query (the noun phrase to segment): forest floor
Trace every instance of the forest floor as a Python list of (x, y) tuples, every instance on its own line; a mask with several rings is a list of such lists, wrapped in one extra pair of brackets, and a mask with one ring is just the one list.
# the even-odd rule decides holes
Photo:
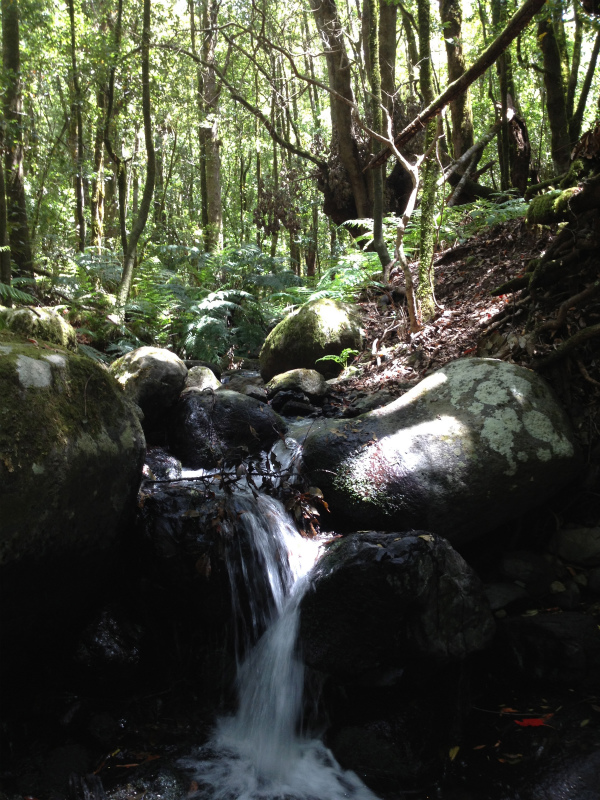
[[(434, 259), (435, 293), (438, 310), (436, 317), (416, 334), (410, 334), (405, 304), (393, 302), (404, 285), (402, 272), (393, 272), (389, 292), (373, 292), (362, 298), (363, 323), (368, 347), (355, 361), (359, 371), (338, 385), (338, 392), (348, 402), (381, 392), (397, 397), (436, 369), (460, 357), (477, 356), (497, 358), (533, 368), (559, 347), (573, 332), (600, 322), (600, 299), (571, 311), (565, 327), (537, 335), (536, 329), (554, 315), (556, 305), (580, 287), (588, 285), (600, 275), (600, 256), (592, 259), (578, 279), (559, 285), (554, 292), (547, 291), (533, 309), (518, 292), (493, 297), (490, 291), (523, 274), (529, 261), (541, 256), (557, 233), (547, 226), (528, 226), (524, 219), (516, 219), (487, 228), (458, 245), (439, 252)], [(553, 387), (569, 414), (589, 459), (600, 446), (600, 351), (597, 340), (591, 339), (570, 357), (558, 361), (541, 372)]]

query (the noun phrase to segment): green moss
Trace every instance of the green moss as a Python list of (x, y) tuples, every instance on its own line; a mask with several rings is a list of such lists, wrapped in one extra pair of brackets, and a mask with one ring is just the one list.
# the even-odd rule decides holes
[(549, 224), (566, 220), (572, 215), (570, 208), (570, 199), (580, 191), (578, 187), (573, 187), (562, 191), (558, 190), (553, 191), (533, 199), (529, 206), (527, 214), (527, 222), (531, 224)]

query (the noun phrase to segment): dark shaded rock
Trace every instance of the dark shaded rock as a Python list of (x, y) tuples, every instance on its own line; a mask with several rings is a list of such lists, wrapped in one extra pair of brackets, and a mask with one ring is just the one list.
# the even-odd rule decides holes
[(292, 399), (286, 402), (280, 412), (283, 417), (306, 417), (312, 415), (317, 415), (321, 413), (321, 409), (306, 402), (301, 402)]
[(513, 800), (600, 800), (600, 751), (595, 751), (590, 753), (555, 759), (551, 765), (545, 765), (543, 769), (538, 770), (538, 776), (528, 780), (520, 789)]
[(96, 674), (100, 679), (119, 680), (132, 675), (140, 662), (140, 653), (142, 642), (142, 629), (117, 607), (107, 607), (84, 629), (77, 651), (77, 659), (87, 670)]
[(458, 546), (535, 507), (575, 479), (581, 460), (574, 435), (566, 416), (546, 383), (534, 372), (499, 360), (460, 359), (438, 370), (394, 402), (355, 419), (317, 422), (308, 434), (303, 447), (304, 469), (311, 482), (321, 488), (332, 512), (328, 522), (335, 528), (349, 530), (377, 527), (388, 529), (426, 528), (447, 537)]
[(19, 671), (24, 662), (31, 669), (41, 668), (53, 655), (70, 646), (81, 622), (114, 572), (116, 554), (121, 535), (135, 513), (135, 498), (141, 477), (145, 443), (136, 408), (125, 397), (113, 377), (90, 359), (55, 346), (51, 352), (3, 335), (0, 339), (0, 540), (1, 626), (3, 667)]
[(491, 610), (494, 611), (512, 606), (512, 605), (528, 598), (529, 594), (524, 588), (513, 583), (493, 583), (485, 586), (485, 594), (490, 605)]
[(441, 537), (426, 532), (414, 531), (406, 533), (354, 533), (331, 545), (312, 573), (310, 589), (301, 601), (300, 638), (306, 663), (312, 667), (335, 676), (339, 680), (371, 680), (384, 669), (403, 667), (416, 659), (441, 660), (465, 658), (469, 653), (484, 648), (490, 641), (495, 628), (480, 581), (459, 554)]
[(541, 555), (525, 551), (513, 551), (503, 555), (500, 564), (501, 571), (505, 577), (524, 586), (531, 596), (541, 596), (550, 591), (551, 584), (558, 578), (551, 564)]
[(303, 403), (310, 406), (309, 398), (303, 393), (297, 390), (284, 390), (277, 393), (270, 402), (271, 407), (279, 414), (284, 407), (288, 402)]
[(565, 561), (583, 567), (600, 567), (600, 527), (595, 528), (576, 528), (559, 530), (553, 537), (548, 548)]
[(588, 680), (597, 683), (600, 666), (600, 632), (594, 619), (590, 616), (575, 612), (539, 613), (532, 616), (512, 617), (501, 621), (500, 630), (514, 665), (525, 674), (536, 679), (572, 687)]
[(285, 423), (271, 408), (257, 400), (234, 391), (202, 392), (192, 389), (183, 392), (170, 418), (169, 431), (170, 448), (186, 467), (194, 469), (201, 468), (214, 468), (222, 460), (233, 461), (268, 450), (286, 428)]
[(318, 371), (327, 378), (337, 376), (342, 370), (342, 364), (333, 360), (319, 361), (318, 359), (328, 355), (340, 355), (344, 349), (360, 349), (362, 337), (359, 317), (354, 306), (329, 299), (320, 299), (306, 304), (290, 314), (275, 327), (268, 336), (260, 352), (260, 367), (263, 380), (268, 381), (275, 376), (288, 371), (300, 368)]

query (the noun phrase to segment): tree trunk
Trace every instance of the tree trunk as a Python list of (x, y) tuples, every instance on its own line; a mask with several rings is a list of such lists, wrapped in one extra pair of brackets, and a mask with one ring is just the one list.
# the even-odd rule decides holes
[(544, 82), (547, 97), (546, 104), (551, 135), (551, 152), (556, 173), (561, 174), (568, 169), (570, 162), (570, 154), (571, 148), (561, 61), (559, 48), (551, 18), (540, 18), (538, 25), (538, 39), (543, 54)]
[[(460, 0), (439, 0), (441, 22), (444, 27), (444, 35), (448, 67), (448, 81), (452, 82), (458, 79), (465, 71), (465, 61), (462, 46), (462, 13)], [(473, 144), (473, 118), (470, 94), (469, 89), (450, 102), (450, 108), (452, 124), (452, 139), (453, 157), (458, 160)]]
[[(372, 127), (375, 132), (382, 135), (384, 131), (382, 108), (382, 90), (380, 64), (379, 37), (379, 0), (367, 0), (369, 11), (369, 50), (368, 69), (372, 101)], [(388, 271), (391, 260), (383, 235), (384, 191), (384, 175), (385, 165), (371, 171), (372, 179), (373, 209), (373, 249), (377, 253), (384, 271), (384, 278), (389, 279)], [(380, 146), (378, 140), (372, 139), (371, 146), (374, 153), (379, 152)]]
[[(434, 153), (431, 153), (424, 163), (422, 171), (422, 184), (419, 267), (419, 282), (417, 293), (423, 321), (427, 321), (433, 317), (435, 310), (431, 275), (434, 247), (434, 222), (436, 190), (437, 165)], [(420, 76), (420, 87), (424, 103), (429, 104), (433, 98), (433, 89), (430, 42), (431, 38), (430, 7), (430, 0), (418, 0), (418, 9)], [(432, 119), (427, 126), (426, 132), (425, 151), (429, 148), (436, 135), (437, 123)]]
[(80, 87), (77, 60), (74, 4), (73, 0), (67, 0), (70, 23), (71, 67), (72, 100), (71, 107), (71, 116), (75, 129), (74, 143), (75, 147), (75, 172), (74, 185), (76, 201), (76, 215), (78, 247), (80, 252), (84, 252), (86, 241), (85, 202), (84, 179), (84, 153), (82, 107), (82, 97)]
[(142, 102), (145, 140), (147, 161), (146, 166), (146, 179), (139, 213), (133, 224), (124, 258), (122, 277), (117, 292), (117, 307), (121, 315), (124, 316), (124, 309), (130, 293), (136, 256), (136, 250), (139, 239), (145, 227), (152, 201), (155, 180), (156, 168), (151, 116), (149, 55), (150, 45), (151, 19), (151, 0), (144, 0), (143, 9), (143, 24), (141, 49), (142, 55)]
[(92, 180), (91, 201), (91, 245), (100, 252), (103, 243), (104, 231), (105, 197), (104, 172), (104, 116), (106, 109), (106, 94), (105, 90), (98, 90), (96, 101), (99, 117), (94, 138), (94, 175)]
[(220, 142), (218, 136), (218, 121), (220, 88), (214, 68), (217, 33), (216, 29), (219, 4), (216, 0), (203, 0), (203, 16), (202, 21), (205, 32), (203, 38), (202, 56), (205, 66), (203, 70), (199, 70), (199, 86), (198, 90), (200, 119), (199, 136), (203, 160), (206, 212), (206, 225), (204, 229), (205, 246), (206, 252), (215, 252), (223, 247), (223, 224), (221, 186)]
[[(0, 283), (9, 286), (11, 282), (11, 267), (10, 248), (8, 243), (7, 230), (7, 211), (4, 176), (4, 170), (1, 157), (0, 159), (0, 249), (0, 279)], [(2, 297), (1, 303), (10, 307), (12, 303), (10, 296)]]
[[(337, 184), (331, 185), (331, 169), (327, 179), (328, 185), (323, 186), (326, 193), (325, 212), (331, 215), (335, 222), (339, 223), (352, 218), (367, 218), (371, 216), (371, 207), (366, 179), (363, 173), (358, 144), (350, 106), (333, 95), (330, 100), (332, 131), (332, 159), (338, 157), (345, 171), (352, 195), (352, 207), (342, 211), (341, 193), (345, 190)], [(351, 70), (344, 42), (345, 38), (344, 30), (339, 18), (335, 0), (310, 0), (310, 4), (325, 50), (330, 88), (354, 104), (354, 96), (351, 83)], [(335, 205), (343, 214), (336, 216)], [(328, 190), (331, 196), (328, 209)]]
[(4, 140), (6, 207), (6, 214), (11, 255), (16, 267), (16, 273), (22, 275), (33, 275), (33, 259), (28, 224), (24, 181), (22, 124), (23, 118), (22, 86), (20, 68), (20, 37), (18, 0), (1, 0), (3, 65), (5, 74), (4, 115), (5, 123)]

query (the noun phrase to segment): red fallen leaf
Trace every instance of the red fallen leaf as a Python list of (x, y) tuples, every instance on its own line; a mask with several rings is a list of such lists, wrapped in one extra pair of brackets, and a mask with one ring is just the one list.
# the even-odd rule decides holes
[(520, 720), (514, 720), (516, 724), (522, 727), (533, 727), (546, 726), (547, 720), (553, 716), (553, 714), (548, 714), (541, 718), (527, 718)]
[(476, 351), (476, 347), (472, 347), (470, 348), (469, 348), (464, 351), (463, 350), (463, 355), (465, 355)]

